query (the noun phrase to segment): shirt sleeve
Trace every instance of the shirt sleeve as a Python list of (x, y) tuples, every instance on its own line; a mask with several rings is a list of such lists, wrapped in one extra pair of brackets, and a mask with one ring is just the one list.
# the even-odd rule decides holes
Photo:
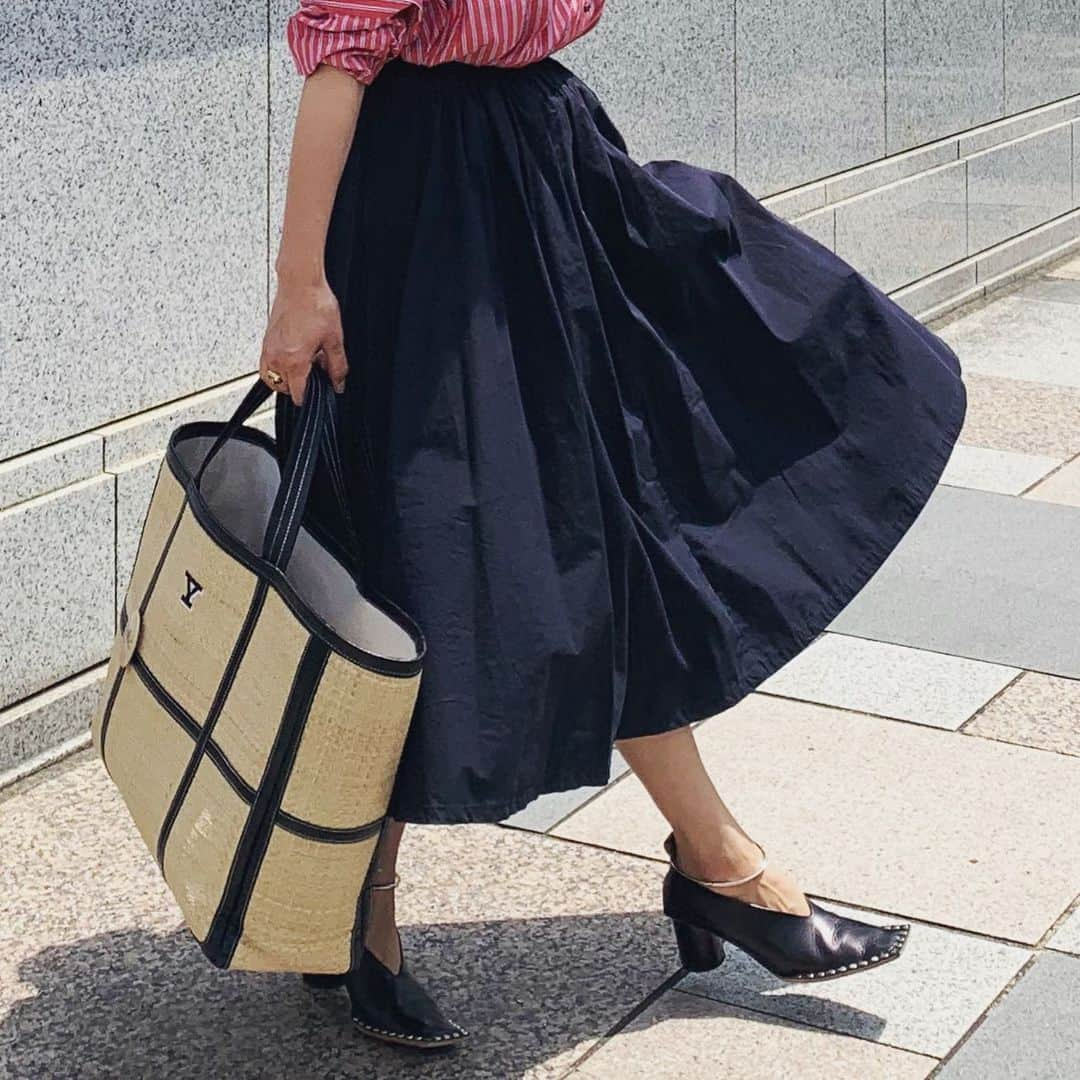
[(421, 17), (423, 0), (300, 0), (300, 7), (287, 21), (287, 39), (296, 69), (302, 75), (310, 75), (322, 63), (348, 72), (363, 84), (370, 84), (387, 61), (396, 56), (415, 35)]

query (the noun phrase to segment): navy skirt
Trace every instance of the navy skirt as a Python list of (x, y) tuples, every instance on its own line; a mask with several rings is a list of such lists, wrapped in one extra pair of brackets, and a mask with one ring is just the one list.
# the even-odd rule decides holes
[[(327, 274), (341, 305), (350, 371), (342, 399), (341, 449), (362, 533), (367, 581), (417, 618), (429, 642), (420, 695), (390, 807), (398, 820), (437, 823), (499, 821), (544, 793), (607, 782), (613, 740), (666, 732), (732, 706), (816, 637), (866, 582), (914, 521), (938, 479), (962, 424), (966, 400), (957, 357), (946, 344), (839, 257), (765, 208), (731, 176), (673, 160), (636, 164), (593, 92), (561, 63), (548, 59), (521, 69), (391, 62), (367, 91), (334, 207), (327, 247)], [(319, 473), (308, 513), (342, 539), (331, 487)], [(277, 437), (287, 441), (297, 414), (287, 395), (277, 395)]]

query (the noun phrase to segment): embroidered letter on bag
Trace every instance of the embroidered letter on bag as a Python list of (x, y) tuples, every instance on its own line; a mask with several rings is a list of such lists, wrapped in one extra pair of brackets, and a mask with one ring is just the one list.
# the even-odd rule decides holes
[(186, 592), (180, 597), (183, 602), (189, 609), (192, 608), (192, 601), (196, 594), (202, 591), (203, 587), (195, 580), (189, 571), (185, 571), (186, 579)]

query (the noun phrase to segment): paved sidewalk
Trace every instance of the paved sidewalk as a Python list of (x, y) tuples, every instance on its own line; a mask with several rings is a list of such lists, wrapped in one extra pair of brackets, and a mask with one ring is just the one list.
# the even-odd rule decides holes
[(896, 553), (823, 637), (738, 707), (698, 727), (703, 752), (720, 787), (746, 825), (813, 895), (870, 919), (916, 924), (903, 957), (880, 971), (810, 987), (784, 985), (732, 948), (723, 967), (706, 975), (681, 975), (669, 927), (659, 913), (663, 823), (622, 765), (607, 788), (544, 797), (503, 826), (414, 827), (403, 852), (400, 904), (408, 960), (475, 1038), (450, 1056), (424, 1057), (374, 1044), (349, 1030), (345, 995), (310, 995), (293, 976), (221, 974), (203, 961), (96, 759), (85, 753), (0, 795), (0, 1078), (433, 1077), (784, 1080), (1072, 1078), (1080, 1076), (1080, 514), (1080, 256), (936, 327), (961, 355), (969, 391), (969, 419), (942, 486)]

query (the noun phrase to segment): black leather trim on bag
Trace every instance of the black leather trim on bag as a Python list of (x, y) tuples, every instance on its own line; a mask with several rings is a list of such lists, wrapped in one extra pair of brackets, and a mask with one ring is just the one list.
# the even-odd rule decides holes
[[(311, 396), (301, 418), (301, 428), (291, 447), (264, 537), (264, 556), (273, 551), (275, 560), (287, 562), (299, 528), (297, 517), (307, 498), (318, 448), (315, 438), (320, 422), (319, 408), (323, 402), (323, 386), (314, 378), (309, 385)], [(183, 773), (159, 832), (156, 854), (161, 873), (165, 876), (165, 856), (169, 838), (181, 808), (188, 794), (260, 616), (269, 587), (268, 576), (256, 576), (256, 584), (249, 607), (213, 698), (194, 750)], [(260, 383), (250, 389), (229, 420), (223, 425), (190, 484), (185, 485), (189, 503), (192, 495), (202, 498), (197, 485), (209, 463), (250, 412), (270, 389)]]
[[(183, 488), (196, 519), (217, 545), (261, 578), (269, 581), (293, 614), (309, 632), (326, 642), (331, 649), (359, 666), (383, 675), (409, 678), (421, 672), (426, 651), (425, 639), (417, 623), (405, 612), (363, 583), (359, 549), (352, 555), (343, 552), (340, 544), (329, 542), (325, 531), (305, 522), (304, 529), (347, 569), (365, 599), (395, 621), (411, 638), (417, 656), (407, 661), (374, 655), (342, 637), (298, 595), (280, 566), (288, 561), (280, 558), (283, 543), (288, 539), (290, 547), (301, 524), (302, 513), (281, 513), (305, 505), (306, 487), (301, 495), (295, 481), (290, 458), (286, 463), (270, 520), (288, 520), (284, 530), (268, 528), (263, 554), (256, 554), (221, 524), (207, 505), (199, 486), (202, 473), (227, 439), (239, 439), (263, 450), (276, 460), (274, 439), (258, 429), (243, 426), (243, 422), (272, 391), (259, 380), (227, 421), (194, 421), (179, 426), (172, 433), (165, 454), (165, 462)], [(317, 450), (323, 454), (348, 534), (358, 548), (357, 534), (345, 493), (337, 446), (328, 432), (334, 431), (333, 413), (337, 403), (321, 368), (314, 368), (308, 384), (316, 398), (306, 415), (316, 417), (320, 402), (327, 418)], [(211, 437), (215, 440), (197, 470), (192, 474), (181, 461), (177, 447), (188, 439)], [(309, 487), (312, 476), (301, 477)], [(301, 431), (294, 443), (303, 442)]]
[[(378, 832), (385, 818), (381, 817), (357, 826), (345, 827), (321, 826), (298, 817), (280, 809), (275, 823), (294, 835), (321, 843), (342, 844), (356, 843), (367, 839)], [(202, 729), (191, 715), (172, 697), (153, 673), (140, 655), (136, 654), (130, 666), (137, 673), (146, 689), (193, 741), (198, 742)], [(206, 745), (206, 757), (212, 761), (237, 795), (249, 804), (254, 802), (256, 790), (244, 780), (219, 745), (211, 738)]]
[(212, 963), (221, 968), (229, 965), (242, 935), (244, 920), (288, 782), (290, 778), (313, 699), (316, 694), (330, 651), (325, 642), (313, 637), (309, 639), (296, 672), (281, 722), (261, 782), (235, 853), (226, 886), (202, 948)]
[(206, 721), (171, 802), (160, 830), (156, 850), (157, 862), (163, 874), (166, 849), (173, 826), (201, 763), (214, 728), (256, 625), (269, 587), (265, 581), (258, 581), (251, 603), (209, 710)]
[(103, 713), (99, 739), (100, 745), (100, 756), (107, 773), (111, 779), (112, 774), (108, 766), (106, 751), (106, 738), (113, 709), (121, 683), (127, 670), (127, 666), (120, 666), (116, 672)]

